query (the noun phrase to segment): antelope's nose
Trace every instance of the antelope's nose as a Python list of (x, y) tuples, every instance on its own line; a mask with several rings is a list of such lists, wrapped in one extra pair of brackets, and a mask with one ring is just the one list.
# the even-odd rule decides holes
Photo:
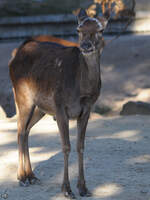
[(89, 42), (84, 42), (80, 45), (81, 49), (82, 49), (86, 51), (88, 51), (92, 50), (92, 44)]

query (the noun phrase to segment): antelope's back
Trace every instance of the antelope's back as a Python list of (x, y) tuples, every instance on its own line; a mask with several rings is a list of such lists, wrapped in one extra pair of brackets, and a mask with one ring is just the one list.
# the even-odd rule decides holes
[(44, 87), (46, 90), (50, 87), (53, 88), (62, 83), (69, 85), (74, 84), (79, 67), (79, 62), (80, 50), (76, 47), (66, 47), (59, 44), (48, 42), (41, 42), (30, 40), (32, 41), (27, 41), (22, 44), (19, 48), (15, 56), (9, 64), (10, 74), (11, 79), (14, 86), (20, 81), (25, 80), (23, 81), (33, 82), (40, 87)]

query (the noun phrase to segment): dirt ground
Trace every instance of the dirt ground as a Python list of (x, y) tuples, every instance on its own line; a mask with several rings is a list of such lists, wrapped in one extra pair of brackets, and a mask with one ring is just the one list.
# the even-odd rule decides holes
[[(86, 178), (88, 187), (94, 195), (89, 198), (83, 198), (79, 197), (76, 187), (77, 177), (77, 167), (76, 140), (76, 126), (75, 122), (70, 122), (70, 135), (72, 150), (69, 162), (70, 179), (72, 188), (75, 194), (77, 199), (106, 200), (150, 200), (150, 136), (149, 131), (150, 121), (150, 117), (145, 116), (115, 117), (101, 117), (97, 115), (92, 115), (88, 126), (86, 140), (85, 160)], [(49, 116), (43, 119), (32, 129), (30, 137), (30, 150), (31, 160), (34, 172), (41, 181), (41, 185), (36, 185), (23, 188), (19, 186), (16, 179), (17, 165), (17, 158), (16, 125), (16, 121), (12, 119), (9, 121), (0, 121), (0, 199), (21, 200), (66, 200), (61, 194), (60, 190), (63, 174), (63, 156), (61, 150), (60, 139), (56, 124)]]

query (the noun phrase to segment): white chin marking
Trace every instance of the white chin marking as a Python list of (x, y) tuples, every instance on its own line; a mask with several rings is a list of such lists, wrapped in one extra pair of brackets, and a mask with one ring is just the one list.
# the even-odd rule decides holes
[(89, 56), (95, 53), (95, 51), (90, 51), (92, 52), (85, 52), (87, 53), (83, 52), (81, 53), (85, 56)]
[(96, 51), (86, 52), (87, 53), (83, 52), (82, 51), (83, 56), (90, 56), (96, 53), (97, 52), (99, 52), (101, 54), (103, 52), (103, 48), (102, 48), (98, 51), (94, 50)]

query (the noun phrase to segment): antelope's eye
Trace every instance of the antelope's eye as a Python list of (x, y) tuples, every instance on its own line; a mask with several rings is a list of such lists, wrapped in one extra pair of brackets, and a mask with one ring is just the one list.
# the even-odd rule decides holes
[(104, 29), (103, 29), (98, 32), (102, 34), (104, 31)]

